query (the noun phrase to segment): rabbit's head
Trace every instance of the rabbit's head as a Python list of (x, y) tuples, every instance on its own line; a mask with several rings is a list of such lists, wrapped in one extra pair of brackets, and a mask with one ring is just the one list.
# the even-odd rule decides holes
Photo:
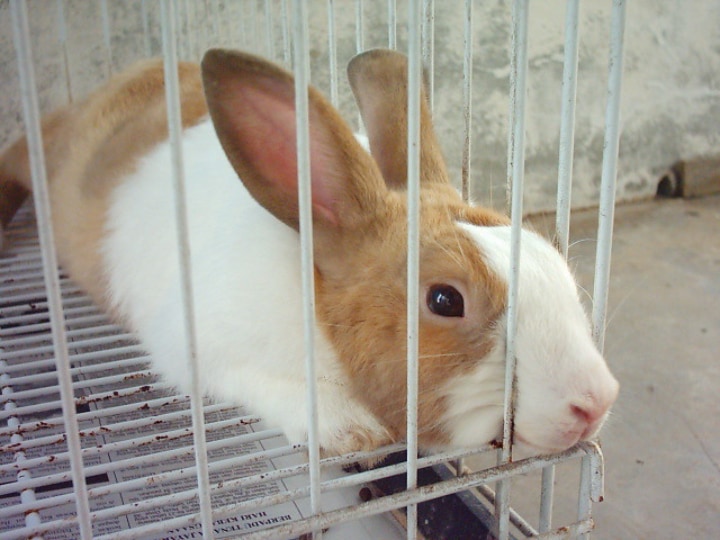
[[(373, 413), (395, 440), (403, 439), (406, 424), (407, 112), (407, 60), (402, 54), (376, 49), (353, 58), (347, 71), (370, 141), (370, 154), (362, 148), (336, 110), (313, 88), (309, 89), (309, 133), (317, 318), (347, 375), (348, 391)], [(465, 204), (451, 185), (423, 93), (421, 101), (420, 180), (419, 443), (424, 448), (479, 445), (499, 437), (502, 430), (506, 317), (510, 243), (508, 219), (494, 211)], [(563, 259), (549, 243), (531, 232), (523, 232), (520, 270), (517, 345), (516, 437), (538, 451), (560, 450), (596, 433), (617, 395), (618, 385), (594, 345), (574, 281)], [(228, 158), (253, 197), (279, 220), (298, 230), (298, 212), (295, 99), (293, 76), (271, 63), (240, 53), (213, 49), (203, 59), (203, 79), (210, 114)]]

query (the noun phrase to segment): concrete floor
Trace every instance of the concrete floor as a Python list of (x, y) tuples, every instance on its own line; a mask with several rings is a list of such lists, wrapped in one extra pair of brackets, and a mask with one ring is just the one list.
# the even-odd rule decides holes
[[(601, 436), (606, 468), (605, 501), (592, 507), (596, 525), (594, 540), (720, 538), (720, 196), (699, 199), (657, 200), (619, 206), (616, 210), (609, 315), (605, 349), (606, 358), (621, 384), (621, 393), (612, 415)], [(584, 211), (573, 215), (571, 259), (581, 284), (591, 292), (597, 211)], [(578, 464), (560, 467), (557, 473), (556, 526), (574, 521)], [(536, 496), (522, 484), (539, 484), (536, 478), (519, 478), (513, 487), (513, 505), (533, 521), (538, 509)], [(539, 231), (553, 230), (552, 219), (534, 220)]]

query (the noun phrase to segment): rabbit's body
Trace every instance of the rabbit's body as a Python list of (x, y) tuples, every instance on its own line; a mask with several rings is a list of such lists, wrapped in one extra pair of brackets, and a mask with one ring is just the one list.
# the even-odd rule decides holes
[[(243, 403), (298, 442), (306, 438), (307, 424), (296, 183), (294, 101), (290, 76), (273, 65), (247, 55), (214, 50), (203, 63), (204, 96), (196, 66), (181, 64), (184, 133), (182, 142), (201, 389), (214, 398)], [(405, 427), (405, 272), (406, 258), (405, 59), (397, 53), (376, 50), (356, 58), (348, 71), (368, 132), (373, 157), (361, 148), (337, 113), (311, 88), (310, 125), (317, 327), (316, 348), (320, 443), (328, 453), (371, 447), (403, 438)], [(57, 113), (44, 124), (56, 239), (63, 264), (76, 281), (137, 334), (152, 354), (155, 369), (171, 384), (188, 389), (173, 186), (160, 63), (147, 63), (119, 77), (83, 103)], [(421, 262), (419, 439), (422, 447), (479, 445), (498, 437), (502, 427), (505, 318), (510, 246), (508, 220), (494, 212), (465, 205), (451, 186), (423, 102), (421, 149)], [(541, 452), (562, 449), (597, 433), (617, 393), (617, 384), (593, 344), (572, 276), (553, 247), (534, 233), (524, 232), (521, 263), (516, 438)], [(19, 141), (0, 158), (0, 214), (5, 225), (20, 200), (14, 184), (30, 185), (24, 145)]]
[[(196, 328), (199, 348), (201, 387), (207, 395), (251, 404), (272, 425), (281, 426), (292, 441), (303, 441), (306, 426), (302, 303), (300, 277), (300, 252), (297, 232), (275, 219), (251, 197), (228, 162), (209, 119), (183, 133), (183, 149)], [(184, 363), (186, 357), (183, 314), (180, 292), (179, 261), (172, 178), (168, 173), (171, 146), (165, 141), (140, 160), (137, 171), (113, 190), (102, 248), (113, 310), (121, 315), (153, 354), (153, 364), (168, 382), (182, 389), (190, 388), (190, 374)], [(339, 451), (353, 448), (340, 440), (349, 434), (341, 428), (358, 423), (372, 427), (375, 438), (384, 433), (381, 427), (347, 391), (348, 383), (323, 332), (316, 332), (316, 362), (325, 432), (320, 435), (327, 447)], [(148, 276), (156, 276), (152, 290), (147, 289)]]

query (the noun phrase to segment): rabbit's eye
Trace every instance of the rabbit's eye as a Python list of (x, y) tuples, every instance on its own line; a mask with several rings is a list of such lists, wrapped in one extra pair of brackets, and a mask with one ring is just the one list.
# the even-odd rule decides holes
[(426, 298), (426, 304), (430, 311), (435, 314), (444, 317), (464, 317), (464, 300), (462, 295), (455, 287), (445, 284), (437, 284), (431, 286), (428, 290)]

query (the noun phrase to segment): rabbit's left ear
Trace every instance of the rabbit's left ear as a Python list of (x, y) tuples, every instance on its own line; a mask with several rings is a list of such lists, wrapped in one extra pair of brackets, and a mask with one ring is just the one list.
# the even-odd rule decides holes
[[(408, 109), (408, 61), (405, 55), (388, 49), (373, 49), (355, 56), (348, 65), (348, 77), (365, 125), (370, 143), (371, 152), (378, 164), (388, 187), (398, 189), (405, 189), (407, 183)], [(446, 167), (432, 123), (425, 85), (421, 88), (420, 119), (420, 182), (426, 185), (434, 183), (450, 183)]]
[[(277, 218), (295, 229), (299, 228), (295, 94), (293, 76), (276, 65), (257, 57), (234, 51), (216, 49), (206, 52), (202, 62), (203, 83), (209, 111), (219, 139), (233, 167), (253, 197)], [(373, 215), (387, 191), (374, 161), (355, 139), (350, 129), (331, 105), (311, 86), (309, 93), (310, 166), (311, 170), (313, 218), (316, 237), (327, 231), (337, 239), (337, 231), (353, 228)]]

